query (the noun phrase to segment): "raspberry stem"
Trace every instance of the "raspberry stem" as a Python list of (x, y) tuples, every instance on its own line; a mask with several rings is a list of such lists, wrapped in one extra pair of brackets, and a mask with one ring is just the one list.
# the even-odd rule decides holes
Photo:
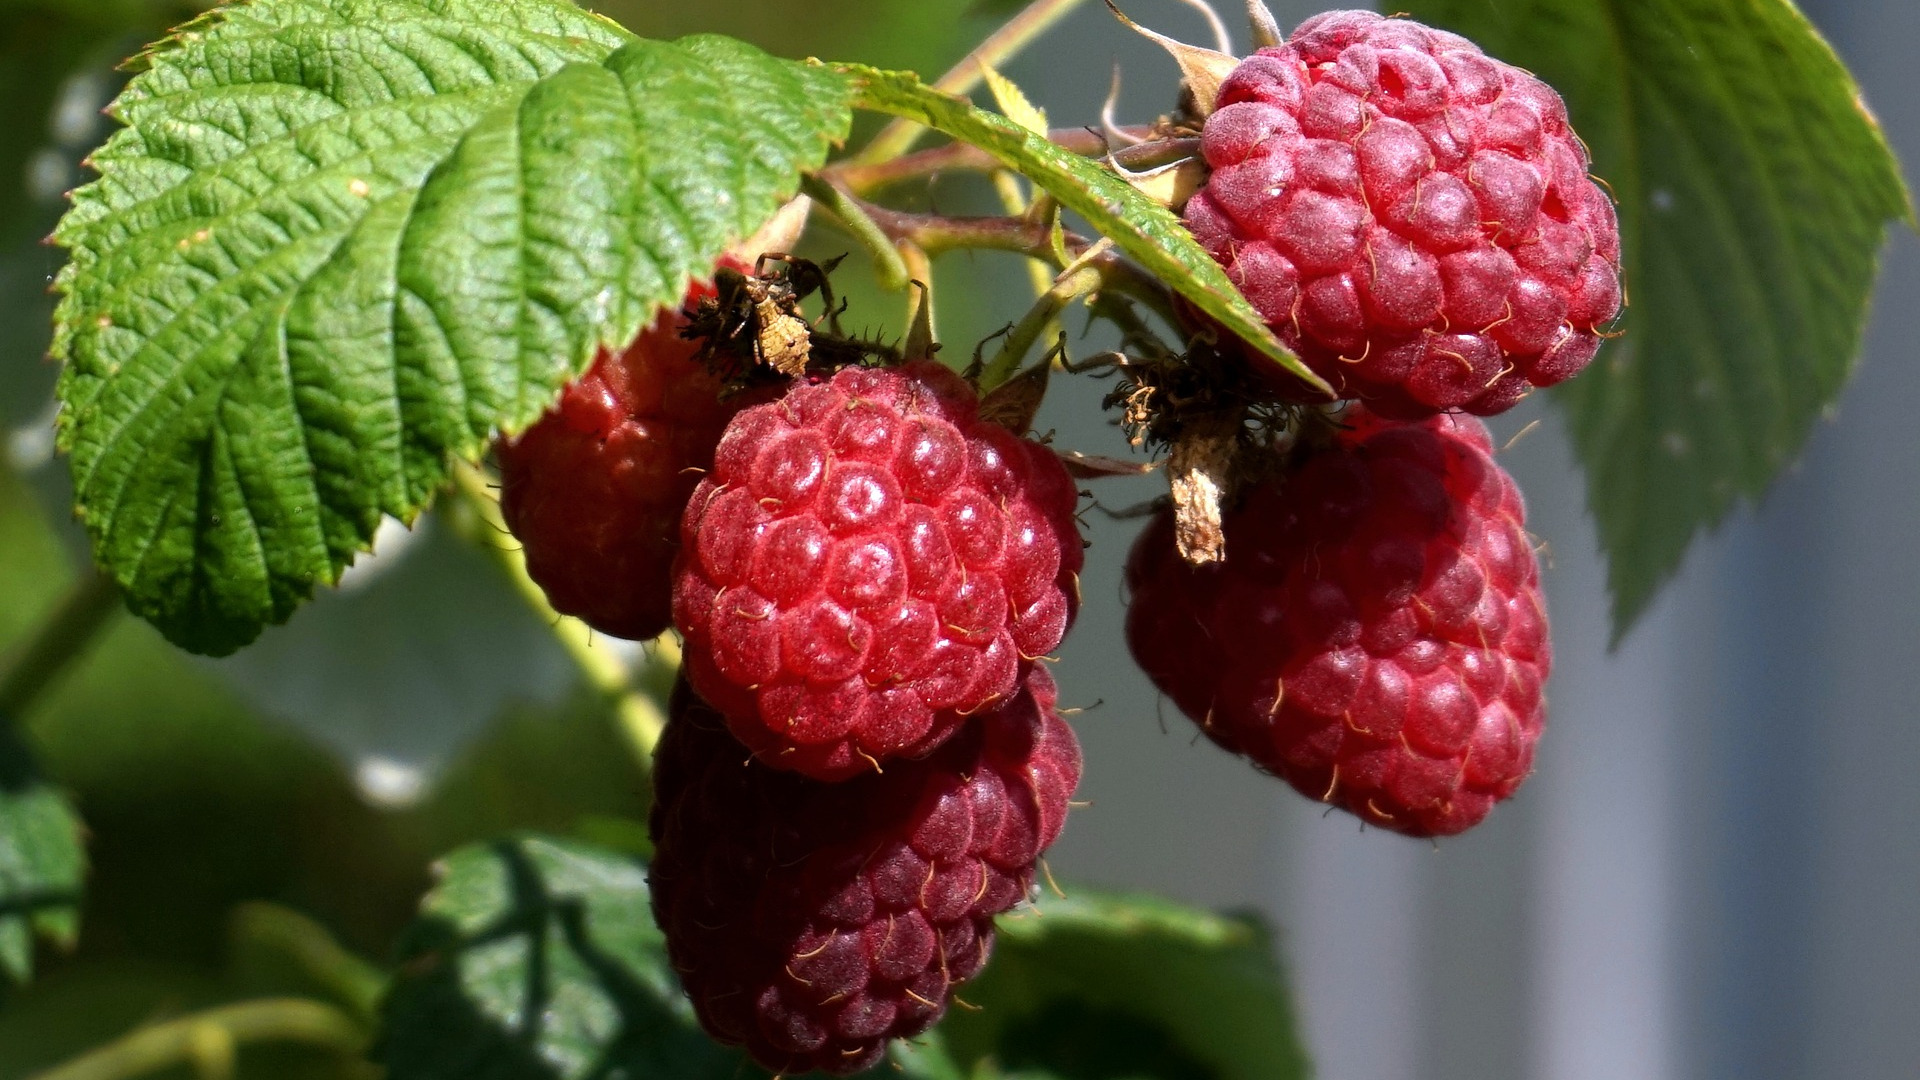
[(121, 609), (121, 592), (111, 580), (91, 568), (75, 583), (0, 674), (0, 724), (16, 721), (27, 713), (58, 678), (77, 661), (113, 622), (113, 616)]
[[(549, 605), (543, 590), (528, 574), (522, 549), (498, 542), (508, 534), (490, 478), (476, 467), (462, 462), (456, 469), (453, 491), (459, 507), (467, 512), (466, 533), (496, 558), (530, 608), (547, 623), (587, 681), (611, 701), (620, 728), (641, 767), (647, 769), (666, 720), (658, 704), (635, 685), (633, 670), (609, 644), (579, 619), (561, 616)], [(677, 663), (678, 650), (669, 635), (662, 635), (655, 645), (661, 663)]]
[[(1030, 203), (1026, 192), (1022, 190), (1020, 178), (1012, 170), (995, 170), (991, 175), (991, 181), (1004, 209), (1011, 215), (1029, 219), (1041, 216), (1032, 212), (1038, 203)], [(1036, 295), (1044, 295), (1052, 286), (1052, 277), (1046, 264), (1029, 259), (1027, 267)], [(1049, 205), (1039, 207), (1055, 216), (1058, 212), (1057, 205), (1051, 203), (1051, 197), (1042, 195)]]
[[(842, 191), (885, 235), (897, 243), (910, 243), (932, 258), (949, 251), (967, 249), (1004, 251), (1028, 256), (1064, 271), (1069, 264), (1054, 247), (1055, 235), (1049, 222), (1009, 217), (965, 217), (892, 210), (863, 200)], [(1101, 276), (1100, 288), (1136, 299), (1164, 317), (1170, 325), (1178, 325), (1170, 291), (1166, 285), (1115, 251), (1101, 249), (1087, 264)], [(1067, 257), (1077, 263), (1097, 246), (1095, 242), (1073, 233), (1062, 233)]]
[(36, 1076), (31, 1080), (127, 1080), (181, 1064), (192, 1064), (200, 1076), (231, 1074), (234, 1054), (240, 1045), (261, 1042), (291, 1042), (328, 1049), (348, 1058), (364, 1053), (368, 1032), (341, 1010), (323, 1002), (302, 998), (270, 998), (211, 1008), (145, 1027)]
[(878, 281), (883, 289), (894, 292), (906, 289), (912, 274), (895, 242), (871, 217), (863, 204), (846, 190), (820, 176), (811, 174), (802, 177), (801, 190), (821, 208), (827, 211), (850, 237), (856, 240), (873, 260)]
[[(998, 29), (934, 83), (934, 88), (947, 93), (961, 95), (969, 93), (981, 83), (986, 67), (998, 68), (1054, 26), (1080, 4), (1083, 0), (1036, 0), (1025, 9)], [(851, 160), (860, 164), (871, 164), (895, 158), (906, 152), (925, 130), (923, 126), (903, 119), (895, 119), (886, 126)]]
[(977, 379), (983, 393), (991, 391), (1013, 375), (1034, 345), (1070, 304), (1091, 294), (1103, 286), (1107, 280), (1097, 261), (1111, 249), (1111, 241), (1103, 240), (1090, 248), (1057, 276), (1008, 335), (994, 358), (983, 367)]
[[(956, 142), (870, 164), (850, 158), (827, 165), (820, 173), (862, 197), (895, 184), (958, 172), (988, 172), (1005, 169), (1003, 163), (972, 144)], [(1110, 151), (1114, 159), (1128, 168), (1150, 168), (1197, 153), (1197, 139), (1166, 139), (1143, 141), (1114, 150), (1108, 135), (1085, 128), (1050, 129), (1046, 138), (1063, 149), (1083, 157), (1105, 157)], [(1141, 140), (1149, 139), (1155, 131), (1149, 126), (1131, 126), (1116, 129), (1119, 134)]]

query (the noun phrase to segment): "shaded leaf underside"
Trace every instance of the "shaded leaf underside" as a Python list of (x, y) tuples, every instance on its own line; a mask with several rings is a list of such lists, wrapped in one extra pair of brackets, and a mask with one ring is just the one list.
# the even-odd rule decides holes
[(1609, 561), (1616, 637), (1622, 636), (1679, 564), (1694, 534), (1720, 521), (1742, 498), (1754, 498), (1800, 452), (1816, 419), (1834, 402), (1853, 369), (1887, 222), (1912, 216), (1897, 163), (1846, 69), (1800, 13), (1784, 0), (1419, 0), (1407, 6), (1415, 17), (1472, 37), (1494, 55), (1535, 71), (1562, 92), (1619, 204), (1629, 297), (1624, 337), (1607, 345), (1592, 370), (1557, 391), (1589, 478), (1589, 500)]

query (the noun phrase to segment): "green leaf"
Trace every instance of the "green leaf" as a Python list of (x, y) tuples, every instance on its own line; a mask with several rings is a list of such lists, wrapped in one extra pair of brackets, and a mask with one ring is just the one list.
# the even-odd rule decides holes
[(390, 992), (376, 1055), (394, 1080), (561, 1080), (624, 1077), (634, 1080), (740, 1080), (765, 1074), (752, 1069), (738, 1053), (719, 1047), (699, 1031), (673, 976), (650, 907), (644, 866), (631, 858), (577, 843), (525, 836), (456, 851), (439, 866), (440, 879), (403, 947), (403, 973)]
[(0, 970), (21, 983), (31, 977), (33, 941), (36, 934), (70, 949), (78, 938), (80, 894), (87, 864), (80, 820), (65, 797), (41, 777), (9, 717), (0, 717)]
[(1593, 368), (1559, 393), (1589, 475), (1589, 502), (1609, 558), (1616, 638), (1624, 633), (1679, 564), (1694, 533), (1721, 520), (1743, 498), (1754, 498), (1800, 452), (1816, 418), (1836, 399), (1855, 362), (1887, 222), (1914, 217), (1894, 157), (1847, 70), (1788, 0), (1415, 0), (1402, 6), (1422, 20), (1464, 33), (1495, 55), (1539, 73), (1566, 96), (1574, 122), (1619, 201), (1629, 297), (1624, 338), (1607, 346)]
[(904, 1080), (997, 1080), (997, 1076), (963, 1071), (947, 1050), (940, 1028), (936, 1028), (915, 1039), (894, 1042), (889, 1051), (889, 1068)]
[(186, 649), (229, 653), (290, 612), (366, 547), (383, 514), (410, 520), (447, 479), (450, 458), (477, 458), (494, 434), (529, 424), (601, 345), (623, 344), (730, 243), (753, 232), (846, 132), (847, 81), (828, 69), (775, 59), (727, 37), (645, 42), (560, 0), (261, 0), (220, 9), (151, 51), (114, 110), (126, 125), (92, 158), (101, 178), (78, 193), (56, 236), (72, 257), (61, 277), (55, 353), (63, 359), (61, 445), (70, 452), (78, 505), (100, 561), (128, 593), (130, 605)]
[(962, 1064), (992, 1063), (1010, 1077), (1057, 1077), (1063, 1080), (1287, 1080), (1308, 1075), (1307, 1059), (1296, 1035), (1289, 998), (1265, 927), (1251, 919), (1214, 915), (1153, 898), (1076, 893), (1070, 900), (1046, 898), (1025, 915), (1001, 917), (993, 959), (981, 977), (958, 992), (979, 1011), (953, 1010), (941, 1027), (948, 1049)]
[(1043, 189), (1189, 301), (1293, 373), (1323, 390), (1326, 385), (1285, 348), (1210, 255), (1198, 244), (1169, 210), (1138, 192), (1114, 172), (1063, 149), (1006, 117), (976, 108), (967, 101), (925, 85), (913, 74), (848, 65), (841, 68), (855, 79), (858, 106), (916, 121), (981, 149)]

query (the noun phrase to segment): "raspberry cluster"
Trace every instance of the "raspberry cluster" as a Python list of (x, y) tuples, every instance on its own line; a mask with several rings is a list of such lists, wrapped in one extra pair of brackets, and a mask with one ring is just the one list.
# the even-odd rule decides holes
[(1453, 408), (1488, 416), (1509, 408), (1534, 387), (1550, 387), (1589, 364), (1621, 304), (1619, 232), (1612, 202), (1588, 175), (1589, 160), (1558, 94), (1531, 74), (1486, 56), (1468, 40), (1409, 20), (1357, 11), (1335, 11), (1308, 19), (1284, 44), (1260, 49), (1225, 78), (1203, 130), (1202, 153), (1212, 173), (1184, 210), (1186, 224), (1286, 344), (1343, 397), (1364, 399), (1381, 414), (1412, 419)]
[(1307, 796), (1341, 806), (1373, 824), (1415, 836), (1453, 835), (1477, 823), (1527, 777), (1544, 718), (1543, 685), (1552, 662), (1536, 561), (1526, 539), (1522, 499), (1511, 479), (1493, 461), (1485, 427), (1469, 417), (1442, 416), (1415, 424), (1386, 422), (1353, 405), (1325, 445), (1309, 449), (1299, 467), (1253, 488), (1225, 519), (1226, 561), (1199, 568), (1176, 554), (1171, 513), (1162, 513), (1139, 538), (1128, 563), (1128, 640), (1135, 659), (1159, 687), (1216, 742), (1284, 779)]
[[(1056, 452), (986, 417), (973, 384), (931, 359), (867, 367), (890, 352), (840, 336), (836, 309), (808, 324), (793, 277), (775, 331), (790, 366), (779, 394), (725, 396), (667, 317), (569, 388), (552, 414), (501, 449), (506, 515), (555, 607), (623, 637), (678, 628), (685, 658), (654, 765), (652, 899), (674, 965), (705, 1029), (779, 1073), (861, 1071), (942, 1016), (953, 988), (987, 961), (995, 918), (1028, 897), (1040, 854), (1060, 832), (1082, 761), (1044, 665), (1076, 617), (1082, 556), (1075, 484)], [(1311, 407), (1298, 384), (1260, 385), (1222, 351), (1140, 359), (1113, 398), (1149, 436), (1172, 443), (1173, 489), (1188, 533), (1209, 539), (1182, 555), (1173, 510), (1161, 512), (1131, 550), (1126, 638), (1141, 668), (1210, 738), (1310, 795), (1399, 833), (1437, 837), (1472, 827), (1526, 778), (1543, 724), (1548, 628), (1520, 497), (1477, 419), (1584, 367), (1620, 304), (1618, 229), (1556, 94), (1455, 36), (1367, 13), (1333, 12), (1244, 61), (1223, 81), (1201, 139), (1211, 177), (1185, 208), (1187, 224), (1284, 340), (1347, 399), (1342, 411)], [(697, 331), (715, 343), (745, 334), (762, 305), (748, 293), (741, 324)]]
[(797, 379), (780, 399), (739, 410), (728, 423), (684, 512), (673, 575), (673, 613), (685, 642), (683, 667), (655, 764), (653, 901), (673, 962), (705, 1028), (777, 1072), (857, 1072), (879, 1061), (889, 1040), (921, 1033), (943, 1013), (952, 987), (980, 969), (992, 944), (992, 918), (1027, 898), (1040, 853), (1059, 833), (1081, 769), (1078, 744), (1057, 711), (1054, 682), (1035, 659), (1057, 646), (1075, 613), (1082, 551), (1074, 515), (1078, 494), (1054, 451), (983, 419), (973, 386), (941, 365), (923, 361), (887, 368), (847, 368)]
[(1082, 552), (1074, 516), (1078, 492), (1054, 452), (982, 418), (974, 388), (938, 363), (924, 361), (895, 368), (845, 368), (828, 378), (797, 385), (778, 401), (743, 410), (729, 425), (708, 473), (689, 501), (675, 573), (674, 619), (686, 642), (686, 669), (696, 691), (726, 716), (734, 734), (768, 764), (825, 780), (845, 779), (895, 758), (920, 756), (945, 740), (971, 715), (1011, 696), (1026, 668), (1059, 645), (1077, 609)]
[(1033, 668), (1016, 696), (983, 714), (932, 754), (840, 783), (821, 783), (747, 757), (720, 716), (680, 682), (655, 765), (653, 903), (674, 964), (706, 1030), (724, 1041), (743, 1044), (760, 1063), (783, 1076), (815, 1069), (839, 1075), (864, 1070), (881, 1059), (887, 1040), (918, 1035), (942, 1016), (952, 987), (979, 972), (991, 949), (994, 918), (1028, 896), (1038, 855), (1059, 833), (1081, 769), (1080, 751), (1070, 728), (1055, 712), (1055, 690), (1043, 668)]
[[(498, 444), (503, 518), (524, 549), (527, 570), (557, 612), (578, 617), (603, 634), (632, 639), (650, 639), (671, 626), (671, 565), (679, 539), (680, 518), (727, 422), (743, 407), (765, 398), (751, 393), (722, 397), (723, 384), (695, 359), (697, 346), (679, 336), (685, 321), (680, 312), (664, 312), (622, 352), (602, 351), (588, 372), (565, 388), (557, 404), (525, 432)], [(696, 282), (683, 300), (687, 309), (714, 293), (711, 282)]]

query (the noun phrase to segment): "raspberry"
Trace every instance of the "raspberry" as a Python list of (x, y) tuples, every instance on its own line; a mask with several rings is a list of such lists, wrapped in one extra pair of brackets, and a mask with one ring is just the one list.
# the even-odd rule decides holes
[[(725, 423), (741, 408), (765, 397), (746, 394), (720, 401), (722, 383), (693, 360), (698, 346), (677, 336), (684, 321), (677, 312), (664, 312), (619, 355), (603, 350), (589, 371), (566, 387), (557, 405), (521, 435), (499, 444), (502, 513), (509, 528), (523, 546), (528, 570), (557, 612), (578, 617), (600, 632), (629, 639), (651, 639), (671, 625), (671, 564), (678, 542), (679, 519), (702, 470), (708, 467)], [(711, 283), (700, 282), (687, 293), (686, 307), (714, 293)]]
[(1011, 695), (1024, 665), (1056, 648), (1075, 614), (1082, 553), (1074, 516), (1078, 493), (1053, 452), (980, 418), (975, 393), (964, 380), (936, 363), (920, 362), (893, 369), (843, 369), (828, 379), (797, 385), (781, 400), (742, 411), (727, 427), (710, 473), (689, 501), (675, 573), (674, 620), (685, 638), (685, 663), (695, 689), (728, 718), (734, 734), (765, 762), (825, 780), (845, 779), (893, 756), (919, 756), (946, 739), (965, 717)]
[(674, 689), (670, 720), (655, 759), (653, 902), (674, 965), (705, 1029), (722, 1042), (743, 1044), (762, 1065), (785, 1076), (816, 1069), (844, 1075), (878, 1062), (888, 1040), (919, 1034), (941, 1017), (953, 985), (974, 976), (989, 956), (994, 917), (1027, 897), (1039, 853), (1059, 834), (1082, 763), (1073, 731), (1055, 712), (1055, 689), (1043, 668), (1034, 667), (1017, 697), (985, 714), (928, 757), (838, 783), (823, 783), (751, 760), (684, 680)]
[(1171, 515), (1163, 512), (1147, 527), (1130, 556), (1127, 634), (1132, 653), (1157, 686), (1224, 748), (1245, 755), (1310, 797), (1338, 805), (1374, 824), (1417, 837), (1457, 833), (1477, 823), (1527, 777), (1544, 718), (1542, 687), (1552, 662), (1536, 560), (1526, 540), (1521, 494), (1495, 462), (1484, 426), (1468, 417), (1441, 416), (1414, 425), (1384, 422), (1351, 405), (1344, 415), (1349, 427), (1287, 477), (1255, 486), (1225, 519), (1226, 561), (1199, 569), (1176, 554)]
[(1379, 413), (1412, 419), (1455, 407), (1486, 416), (1509, 408), (1530, 390), (1564, 381), (1589, 364), (1621, 303), (1619, 230), (1611, 201), (1588, 175), (1589, 160), (1558, 94), (1531, 74), (1487, 57), (1467, 39), (1404, 19), (1338, 10), (1308, 19), (1284, 45), (1259, 49), (1224, 80), (1201, 142), (1211, 177), (1185, 208), (1185, 222), (1285, 343), (1344, 397), (1366, 399)]

